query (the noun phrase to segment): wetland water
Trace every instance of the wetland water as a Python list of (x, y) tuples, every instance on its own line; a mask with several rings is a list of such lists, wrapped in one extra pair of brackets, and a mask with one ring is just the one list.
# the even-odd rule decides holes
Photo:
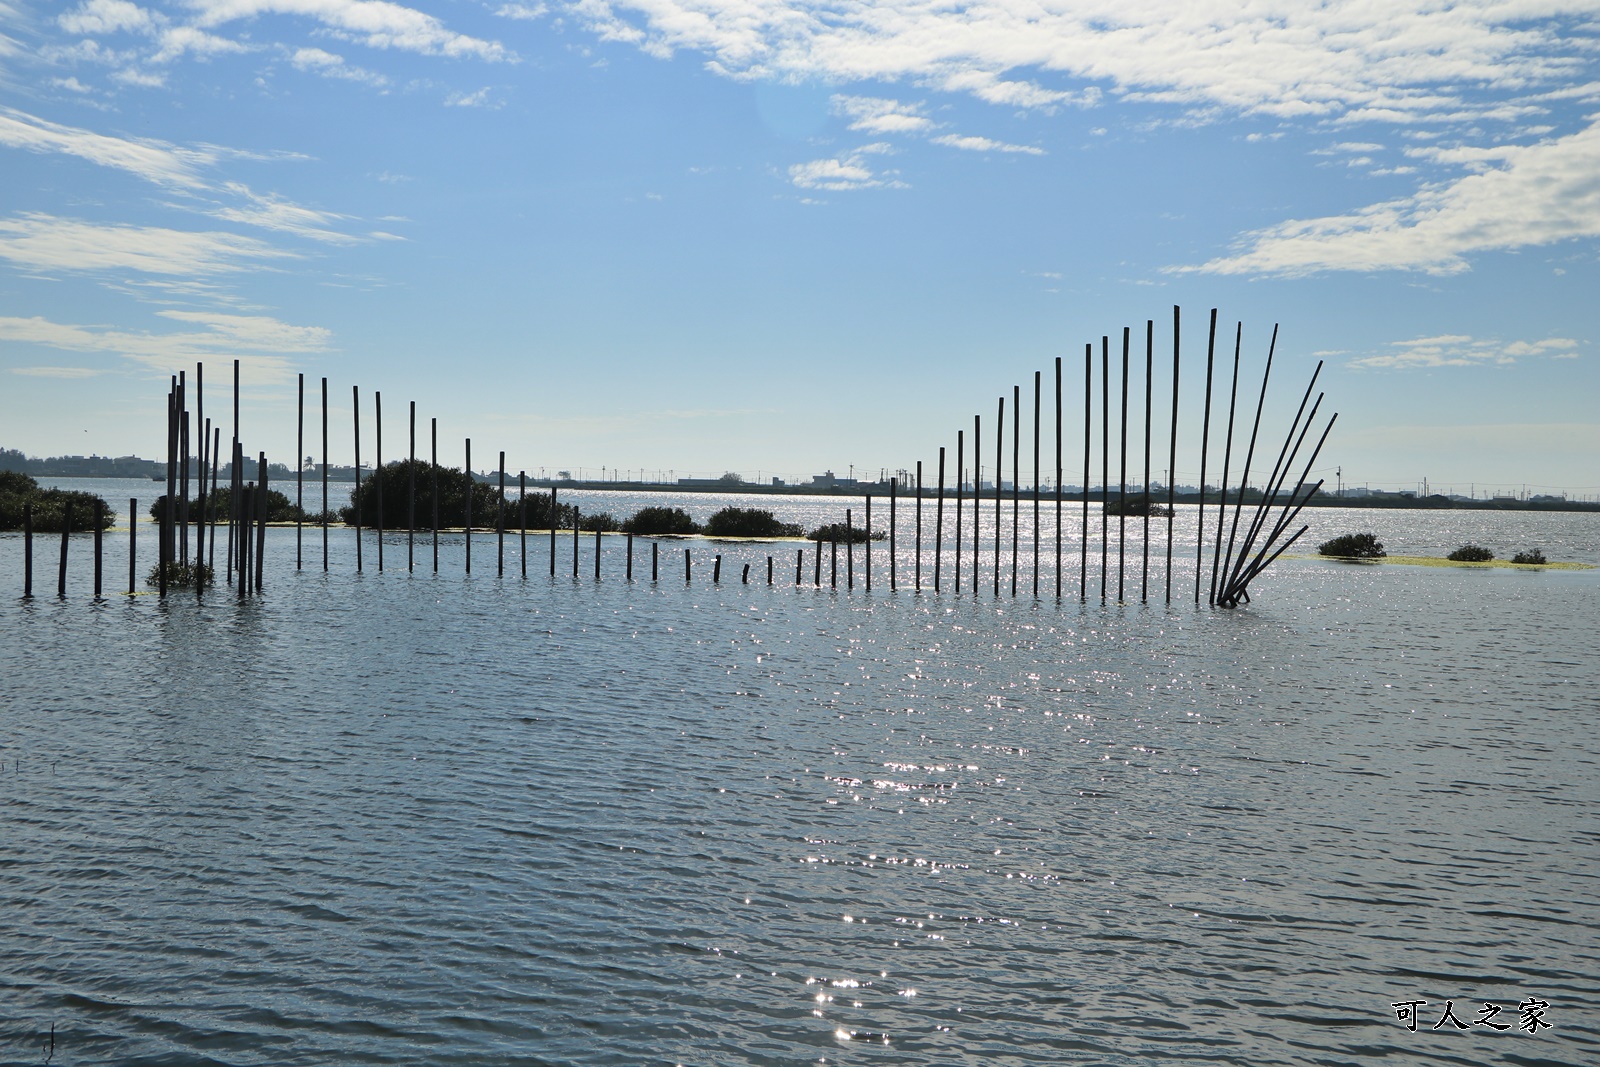
[[(355, 574), (348, 532), (322, 573), (319, 534), (306, 531), (307, 570), (294, 573), (294, 531), (270, 531), (265, 596), (90, 601), (80, 556), (64, 603), (53, 598), (56, 542), (42, 537), (35, 581), (49, 594), (21, 604), (18, 538), (0, 536), (0, 984), (0, 1063), (39, 1063), (53, 1022), (57, 1064), (960, 1064), (1600, 1063), (1599, 696), (1600, 572), (1455, 571), (1282, 560), (1251, 588), (1256, 603), (1236, 613), (1159, 603), (1100, 604), (1096, 567), (1089, 602), (887, 592), (879, 551), (872, 594), (793, 587), (793, 547), (665, 541), (662, 582), (622, 582), (621, 538), (606, 538), (605, 579), (594, 582), (587, 534), (581, 580), (570, 577), (570, 534), (553, 580), (539, 540), (526, 579), (496, 578), (493, 536), (476, 541), (473, 577), (462, 578), (460, 537), (444, 538), (441, 574), (404, 575), (405, 535), (388, 538), (388, 574)], [(1322, 511), (1308, 539), (1374, 528), (1394, 553), (1437, 555), (1465, 540), (1600, 563), (1600, 519), (1593, 515)], [(790, 521), (834, 519), (839, 500), (672, 497), (701, 517), (728, 502), (773, 508)], [(1433, 1028), (1449, 999), (1467, 1024), (1492, 1000), (1513, 1030)], [(1179, 588), (1193, 581), (1193, 518), (1179, 521)], [(125, 533), (108, 539), (108, 588), (125, 588)], [(586, 509), (632, 510), (640, 495), (573, 494)], [(1550, 1004), (1537, 1035), (1514, 1028), (1529, 997)], [(1421, 1000), (1419, 1029), (1411, 1033), (1390, 1004)], [(696, 552), (695, 583), (682, 583), (683, 545)], [(726, 553), (722, 585), (710, 584), (710, 552)], [(765, 587), (765, 554), (778, 555), (780, 586)], [(910, 568), (903, 508), (900, 575)]]

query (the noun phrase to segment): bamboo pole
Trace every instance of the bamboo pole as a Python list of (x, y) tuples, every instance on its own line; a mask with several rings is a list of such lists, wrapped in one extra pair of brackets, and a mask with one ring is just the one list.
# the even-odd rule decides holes
[(714, 555), (713, 576), (713, 584), (720, 584), (720, 573), (722, 558), (721, 554)]
[(1087, 599), (1087, 573), (1088, 521), (1091, 451), (1092, 395), (1092, 364), (1093, 348), (1092, 343), (1086, 343), (1085, 355), (1083, 482), (1081, 489), (1080, 560), (1080, 601)]
[(30, 601), (33, 597), (33, 505), (27, 502), (24, 506), (24, 582), (23, 599)]
[(574, 518), (572, 548), (572, 577), (577, 578), (580, 573), (580, 548), (581, 526), (581, 509), (574, 505)]
[(684, 553), (684, 568), (686, 585), (690, 583), (692, 579), (690, 548), (685, 548)]
[[(527, 516), (526, 471), (519, 471), (520, 565), (522, 579), (527, 579)], [(632, 578), (632, 536), (630, 533), (629, 541), (628, 578)]]
[(1108, 586), (1109, 537), (1107, 506), (1109, 499), (1109, 336), (1102, 335), (1102, 376), (1102, 491), (1100, 575), (1100, 598), (1103, 604), (1107, 600)]
[[(1226, 586), (1228, 573), (1232, 569), (1234, 548), (1245, 495), (1248, 487), (1258, 433), (1275, 352), (1278, 324), (1274, 324), (1272, 333), (1254, 420), (1239, 484), (1222, 572)], [(1225, 498), (1222, 505), (1226, 508)]]
[(381, 399), (381, 391), (374, 391), (375, 411), (375, 456), (373, 480), (375, 484), (377, 519), (376, 524), (377, 558), (378, 570), (381, 575), (385, 569), (384, 536), (385, 532), (384, 485), (386, 479), (383, 475), (382, 449), (383, 427)]
[(258, 594), (263, 589), (266, 530), (268, 518), (268, 465), (265, 453), (261, 451), (258, 458), (258, 466), (260, 513), (257, 532), (255, 559), (255, 589)]
[(1036, 370), (1034, 382), (1034, 410), (1033, 427), (1034, 433), (1033, 446), (1034, 473), (1033, 484), (1033, 596), (1037, 600), (1039, 583), (1040, 503), (1040, 433), (1042, 374)]
[(658, 581), (659, 542), (651, 541), (651, 580), (653, 584)]
[(1219, 494), (1218, 523), (1214, 547), (1208, 603), (1215, 604), (1217, 568), (1220, 559), (1222, 530), (1226, 515), (1226, 502), (1231, 463), (1231, 450), (1238, 385), (1240, 354), (1242, 343), (1242, 321), (1236, 325), (1236, 340), (1230, 394), (1230, 399), (1224, 464)]
[(189, 558), (189, 487), (190, 423), (184, 376), (180, 371), (179, 402), (179, 486), (176, 504), (179, 524), (179, 540), (178, 557), (180, 564), (187, 565)]
[(1002, 499), (1003, 491), (1005, 400), (1003, 394), (998, 400), (998, 411), (996, 427), (995, 484), (995, 540), (993, 558), (993, 595), (998, 597), (1000, 593), (1001, 566), (1003, 525), (1002, 518)]
[(921, 592), (923, 527), (922, 512), (924, 491), (922, 461), (918, 459), (916, 470), (915, 525), (914, 552), (914, 591)]
[(940, 589), (940, 578), (942, 558), (943, 515), (945, 488), (945, 462), (946, 458), (945, 447), (941, 446), (939, 450), (939, 461), (936, 511), (934, 565), (934, 590), (937, 594)]
[[(137, 554), (138, 498), (130, 498), (130, 542), (128, 572), (128, 593), (130, 597), (136, 595)], [(31, 515), (28, 520), (31, 528)]]
[(897, 591), (897, 548), (896, 535), (897, 531), (896, 512), (898, 489), (898, 477), (891, 477), (890, 482), (889, 543), (890, 561), (890, 592)]
[[(466, 494), (464, 514), (465, 552), (465, 574), (471, 575), (472, 529), (472, 509), (475, 492), (475, 479), (473, 473), (471, 458), (471, 438), (464, 438), (464, 447), (466, 486)], [(576, 557), (573, 568), (576, 574)]]
[(871, 571), (871, 530), (872, 498), (870, 494), (865, 496), (865, 513), (864, 522), (867, 538), (864, 544), (864, 582), (866, 591), (870, 591), (872, 582)]
[(1055, 376), (1055, 486), (1054, 494), (1055, 512), (1055, 593), (1058, 601), (1062, 594), (1062, 536), (1063, 510), (1062, 487), (1063, 471), (1062, 446), (1062, 357), (1056, 357), (1054, 362)]
[(1119, 423), (1120, 442), (1119, 451), (1119, 533), (1118, 602), (1125, 602), (1127, 470), (1127, 431), (1130, 335), (1130, 327), (1124, 327), (1123, 335), (1121, 373), (1121, 405)]
[[(1014, 385), (1012, 412), (1013, 440), (1012, 539), (1011, 567), (1010, 576), (1011, 594), (1013, 598), (1017, 595), (1020, 541), (1020, 446), (1021, 402), (1020, 385)], [(997, 460), (1003, 457), (1003, 452), (997, 456)]]
[[(94, 556), (94, 598), (97, 602), (102, 599), (103, 585), (103, 536), (104, 502), (97, 500), (95, 511), (93, 534)], [(196, 583), (197, 587), (201, 584), (197, 577)]]
[(1201, 578), (1203, 570), (1203, 547), (1205, 527), (1205, 503), (1210, 419), (1212, 395), (1214, 355), (1217, 319), (1217, 309), (1213, 308), (1210, 314), (1210, 324), (1208, 332), (1206, 381), (1203, 421), (1198, 515), (1197, 520), (1197, 548), (1194, 603), (1198, 603)]
[(361, 573), (363, 569), (362, 519), (360, 499), (361, 487), (360, 437), (359, 426), (359, 396), (358, 387), (352, 385), (355, 462), (355, 482), (352, 492), (352, 498), (355, 515), (357, 573)]
[[(195, 370), (195, 392), (196, 406), (194, 424), (202, 433), (198, 458), (196, 496), (199, 510), (195, 523), (196, 544), (194, 553), (198, 564), (205, 564), (205, 537), (207, 512), (205, 505), (208, 444), (210, 440), (210, 424), (204, 417), (203, 362), (197, 360)], [(197, 576), (196, 583), (198, 589), (201, 584)]]
[(72, 514), (71, 506), (68, 502), (63, 508), (63, 523), (61, 535), (60, 554), (58, 569), (58, 599), (65, 599), (68, 559), (69, 537)]
[(439, 568), (439, 543), (440, 505), (438, 451), (438, 430), (436, 417), (430, 417), (431, 445), (430, 476), (432, 561), (432, 572), (437, 575)]
[(1144, 460), (1143, 527), (1141, 575), (1141, 603), (1148, 602), (1149, 566), (1149, 536), (1151, 500), (1151, 440), (1153, 352), (1153, 320), (1147, 320), (1147, 337), (1145, 379)]
[(504, 567), (505, 516), (504, 512), (505, 492), (505, 453), (502, 449), (499, 454), (499, 493), (496, 506), (497, 552), (497, 577), (503, 577)]
[(955, 595), (960, 596), (962, 588), (962, 541), (963, 533), (962, 510), (963, 488), (965, 470), (964, 465), (964, 444), (963, 431), (958, 431), (955, 482), (956, 503), (955, 518), (955, 546), (954, 589)]
[(303, 567), (303, 514), (304, 434), (304, 374), (300, 372), (297, 376), (297, 417), (296, 510), (296, 569), (300, 571)]
[(798, 589), (802, 584), (803, 574), (803, 548), (797, 548), (795, 579), (795, 585)]
[(414, 537), (416, 520), (416, 401), (410, 401), (408, 411), (408, 467), (407, 490), (408, 501), (407, 512), (407, 565), (408, 573), (414, 573)]
[(560, 514), (557, 501), (557, 487), (551, 484), (551, 524), (549, 534), (549, 574), (552, 578), (556, 575), (557, 530)]
[(329, 570), (329, 420), (328, 379), (324, 376), (321, 381), (322, 406), (321, 419), (322, 441), (322, 511), (321, 517), (322, 537), (322, 562), (325, 573)]
[(1168, 514), (1166, 524), (1165, 601), (1170, 604), (1172, 596), (1172, 575), (1173, 533), (1175, 513), (1176, 448), (1178, 420), (1181, 337), (1181, 311), (1178, 305), (1173, 306), (1173, 348), (1171, 421), (1169, 435), (1169, 465), (1167, 476)]
[(599, 581), (601, 576), (602, 537), (603, 532), (598, 524), (594, 532), (594, 580)]
[(851, 509), (846, 509), (846, 524), (847, 536), (846, 540), (847, 558), (847, 589), (853, 590), (854, 569), (853, 564), (854, 555), (853, 550), (853, 526)]

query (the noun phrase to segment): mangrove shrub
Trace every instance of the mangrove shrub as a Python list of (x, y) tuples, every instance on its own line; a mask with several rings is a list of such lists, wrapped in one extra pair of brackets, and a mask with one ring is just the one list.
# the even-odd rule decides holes
[(1321, 555), (1341, 558), (1368, 559), (1384, 558), (1387, 554), (1383, 545), (1378, 541), (1374, 533), (1354, 533), (1338, 536), (1318, 546), (1318, 551)]
[[(232, 500), (230, 488), (222, 486), (215, 493), (207, 492), (202, 516), (201, 500), (197, 496), (189, 500), (187, 515), (190, 522), (214, 521), (224, 523), (230, 520)], [(284, 493), (269, 487), (267, 493), (267, 512), (266, 521), (270, 523), (293, 522), (298, 518), (305, 522), (306, 516)], [(161, 522), (164, 516), (168, 498), (163, 494), (154, 501), (148, 510), (150, 517), (157, 522)], [(247, 488), (247, 493), (255, 492), (254, 488)]]
[(60, 532), (67, 526), (70, 513), (70, 532), (77, 532), (109, 529), (115, 523), (115, 512), (101, 497), (84, 491), (53, 489), (41, 489), (31, 476), (16, 471), (0, 471), (0, 530), (23, 530), (26, 507), (32, 505), (32, 525), (35, 532)]
[(1543, 565), (1548, 564), (1548, 560), (1539, 549), (1516, 553), (1510, 561), (1516, 564), (1533, 565)]
[(1468, 542), (1446, 556), (1449, 561), (1460, 562), (1487, 562), (1494, 559), (1494, 553), (1486, 548)]
[(684, 509), (669, 507), (654, 506), (641, 509), (623, 523), (622, 528), (625, 532), (642, 535), (693, 535), (700, 532), (700, 527)]
[[(382, 507), (381, 524), (385, 529), (406, 529), (411, 521), (410, 485), (415, 476), (415, 529), (429, 529), (433, 521), (435, 469), (437, 473), (439, 524), (442, 528), (465, 527), (467, 503), (470, 494), (473, 526), (480, 529), (496, 527), (501, 498), (498, 486), (480, 482), (459, 468), (433, 467), (425, 460), (395, 460), (368, 474), (356, 488), (352, 504), (339, 510), (344, 523), (373, 527), (380, 525), (379, 501), (381, 488)], [(570, 505), (560, 505), (553, 517), (550, 493), (529, 492), (525, 500), (527, 526), (542, 529), (552, 527), (552, 517), (559, 519), (557, 527), (570, 527), (574, 510)], [(518, 488), (510, 485), (504, 498), (506, 528), (520, 528), (523, 520)]]
[[(864, 543), (869, 539), (864, 527), (839, 523), (823, 525), (806, 535), (809, 539), (819, 542)], [(885, 540), (887, 536), (883, 530), (873, 531), (871, 540)]]
[(784, 523), (778, 520), (771, 511), (751, 508), (727, 507), (713, 514), (704, 527), (705, 534), (716, 537), (776, 538), (802, 536), (804, 530), (800, 525)]

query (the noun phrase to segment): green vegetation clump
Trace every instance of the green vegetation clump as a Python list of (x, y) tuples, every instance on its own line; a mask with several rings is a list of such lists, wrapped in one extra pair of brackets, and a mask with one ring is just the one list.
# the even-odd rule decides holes
[[(863, 543), (868, 540), (866, 531), (863, 527), (841, 523), (834, 523), (819, 527), (806, 536), (811, 540), (819, 542)], [(887, 536), (883, 530), (873, 531), (871, 540), (885, 540)]]
[(107, 529), (114, 525), (116, 512), (100, 497), (87, 492), (55, 489), (41, 489), (33, 477), (14, 471), (0, 471), (0, 530), (20, 530), (24, 528), (25, 508), (32, 506), (32, 525), (35, 532), (61, 532), (67, 525), (70, 511), (70, 532), (90, 531), (96, 528)]
[(1447, 560), (1454, 562), (1488, 562), (1494, 559), (1494, 553), (1486, 548), (1471, 543), (1467, 543), (1446, 556)]
[(700, 532), (700, 526), (683, 509), (670, 507), (654, 506), (641, 509), (622, 524), (622, 528), (625, 532), (642, 535), (692, 535)]
[(703, 530), (706, 534), (716, 537), (777, 538), (802, 536), (804, 528), (799, 525), (780, 522), (770, 510), (729, 507), (717, 512), (708, 520)]
[[(381, 524), (386, 529), (406, 529), (411, 521), (410, 485), (415, 478), (415, 529), (429, 529), (433, 521), (435, 470), (437, 474), (439, 525), (443, 528), (465, 527), (468, 495), (471, 499), (472, 523), (477, 529), (496, 527), (502, 498), (497, 486), (478, 481), (460, 468), (433, 467), (426, 460), (405, 460), (391, 462), (365, 476), (354, 491), (352, 504), (339, 510), (342, 522), (374, 528)], [(558, 505), (553, 512), (550, 493), (529, 492), (525, 500), (527, 526), (535, 528), (570, 528), (575, 510), (571, 505)], [(516, 486), (509, 486), (504, 497), (504, 520), (508, 529), (521, 527), (523, 505)], [(381, 517), (379, 511), (380, 486), (382, 501)]]
[(1356, 559), (1375, 559), (1387, 556), (1383, 543), (1378, 541), (1374, 533), (1352, 533), (1333, 538), (1318, 546), (1319, 554), (1332, 557)]
[[(205, 521), (228, 522), (230, 517), (232, 497), (230, 487), (219, 487), (216, 493), (206, 493), (203, 516), (199, 497), (190, 498), (187, 514), (189, 522), (196, 523)], [(267, 514), (266, 519), (269, 523), (292, 522), (298, 517), (305, 521), (304, 513), (291, 502), (285, 493), (269, 488), (267, 492)], [(148, 510), (150, 517), (158, 523), (162, 521), (169, 500), (164, 493), (154, 501)], [(246, 490), (253, 493), (252, 487)]]
[(1538, 548), (1528, 551), (1516, 553), (1510, 561), (1516, 564), (1533, 565), (1546, 565), (1549, 561)]
[[(203, 587), (208, 587), (214, 583), (213, 569), (207, 565), (193, 561), (186, 563), (175, 561), (165, 564), (167, 587), (193, 588), (197, 583)], [(157, 587), (161, 584), (162, 566), (158, 564), (150, 569), (145, 580), (146, 586)]]
[(621, 522), (608, 512), (600, 512), (591, 514), (582, 514), (580, 520), (580, 529), (584, 531), (590, 531), (613, 532), (621, 529)]
[(1142, 517), (1146, 515), (1153, 517), (1164, 517), (1172, 514), (1171, 509), (1155, 501), (1146, 502), (1142, 497), (1128, 499), (1125, 506), (1118, 499), (1113, 499), (1105, 504), (1104, 510), (1107, 515), (1116, 516)]

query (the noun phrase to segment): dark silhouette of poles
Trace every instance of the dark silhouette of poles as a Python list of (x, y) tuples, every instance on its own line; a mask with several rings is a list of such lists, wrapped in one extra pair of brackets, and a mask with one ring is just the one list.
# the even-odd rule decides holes
[(767, 564), (767, 584), (770, 588), (774, 583), (774, 556), (768, 555), (766, 560)]
[(830, 573), (830, 588), (837, 589), (838, 567), (838, 544), (836, 528), (829, 535), (831, 568)]
[(502, 449), (499, 453), (499, 490), (496, 504), (497, 554), (497, 577), (503, 577), (504, 566), (505, 516), (504, 510), (505, 494), (505, 453)]
[[(1224, 590), (1231, 590), (1243, 571), (1244, 562), (1254, 543), (1267, 516), (1273, 507), (1306, 434), (1315, 418), (1322, 399), (1320, 393), (1302, 429), (1301, 421), (1323, 365), (1320, 360), (1303, 396), (1278, 457), (1267, 479), (1257, 508), (1241, 545), (1236, 564), (1229, 571)], [(1289, 451), (1292, 440), (1294, 451)]]
[[(1255, 448), (1274, 355), (1278, 327), (1275, 323), (1272, 333), (1254, 420), (1244, 466), (1242, 470), (1226, 552), (1223, 564), (1224, 594), (1228, 583), (1228, 575), (1232, 568), (1235, 543), (1245, 494), (1248, 486)], [(1225, 498), (1222, 505), (1226, 508)]]
[(594, 532), (594, 580), (599, 581), (601, 577), (601, 568), (602, 538), (603, 532), (598, 524)]
[(1038, 595), (1039, 575), (1040, 478), (1040, 430), (1042, 374), (1036, 370), (1034, 379), (1033, 460), (1034, 473), (1033, 484), (1033, 596), (1037, 599)]
[(1210, 314), (1210, 324), (1208, 333), (1205, 399), (1203, 413), (1201, 464), (1199, 490), (1199, 507), (1197, 521), (1197, 548), (1194, 602), (1198, 603), (1201, 578), (1203, 570), (1203, 547), (1205, 527), (1204, 509), (1205, 505), (1209, 436), (1209, 430), (1214, 372), (1214, 358), (1217, 318), (1217, 309), (1213, 308)]
[[(243, 600), (248, 595), (250, 583), (247, 576), (249, 569), (245, 564), (248, 554), (248, 533), (251, 528), (250, 519), (254, 501), (253, 494), (245, 494), (243, 486), (242, 472), (235, 479), (237, 486), (236, 501), (237, 505), (235, 527), (233, 539), (238, 548), (237, 589), (238, 599)], [(242, 454), (236, 444), (233, 463), (235, 471), (242, 471)]]
[(177, 423), (178, 419), (176, 382), (174, 378), (168, 398), (167, 461), (166, 501), (161, 515), (158, 560), (160, 575), (158, 582), (159, 595), (164, 598), (167, 591), (167, 580), (169, 567), (173, 560), (173, 522), (176, 512), (176, 456), (178, 441)]
[(803, 579), (803, 548), (798, 548), (796, 560), (795, 583), (796, 587), (801, 587)]
[(264, 570), (265, 534), (268, 517), (268, 468), (267, 459), (263, 451), (258, 457), (259, 501), (260, 505), (255, 554), (255, 578), (254, 587), (257, 594), (263, 589)]
[[(130, 542), (128, 572), (128, 596), (133, 596), (136, 592), (138, 504), (137, 498), (130, 498)], [(31, 515), (29, 515), (28, 523), (31, 530)]]
[(1229, 477), (1231, 468), (1231, 448), (1235, 416), (1240, 355), (1242, 344), (1242, 321), (1236, 326), (1236, 339), (1231, 386), (1225, 457), (1219, 495), (1218, 521), (1214, 547), (1208, 603), (1215, 604), (1217, 570), (1220, 560), (1223, 525), (1226, 519), (1226, 503)]
[(1125, 600), (1126, 527), (1127, 485), (1127, 431), (1130, 340), (1130, 327), (1124, 327), (1122, 343), (1121, 388), (1119, 471), (1119, 544), (1118, 597), (1119, 603)]
[(914, 591), (921, 592), (923, 530), (922, 511), (924, 491), (922, 461), (918, 459), (916, 469), (915, 519), (914, 556)]
[[(996, 450), (995, 461), (996, 465), (995, 488), (995, 538), (993, 558), (993, 596), (1000, 596), (1000, 587), (1003, 525), (1002, 518), (1002, 497), (1003, 491), (1005, 399), (1003, 395), (998, 398), (998, 411), (996, 427)], [(975, 543), (977, 524), (975, 520)]]
[[(527, 574), (527, 514), (526, 471), (519, 471), (519, 500), (521, 577), (526, 580)], [(632, 535), (629, 534), (629, 548), (628, 577), (632, 578)]]
[[(196, 361), (195, 394), (196, 404), (194, 424), (201, 432), (200, 446), (198, 457), (196, 494), (198, 511), (195, 517), (195, 563), (199, 565), (205, 564), (205, 537), (207, 513), (205, 508), (206, 490), (207, 448), (211, 436), (209, 423), (204, 416), (203, 383), (203, 362)], [(203, 585), (196, 574), (197, 590)]]
[[(633, 579), (633, 547), (634, 537), (633, 533), (629, 532), (626, 535), (626, 564), (625, 577), (630, 583)], [(770, 583), (770, 572), (769, 574), (769, 585)]]
[(384, 498), (384, 485), (382, 453), (382, 425), (381, 392), (375, 391), (375, 453), (374, 476), (377, 514), (376, 529), (378, 570), (380, 574), (384, 572), (384, 541), (385, 525)]
[(321, 414), (322, 448), (322, 513), (321, 517), (322, 537), (322, 557), (323, 569), (326, 573), (329, 569), (329, 421), (328, 379), (324, 376), (321, 381), (322, 410)]
[(1080, 600), (1086, 600), (1089, 495), (1091, 451), (1092, 397), (1092, 343), (1086, 343), (1085, 356), (1083, 479), (1081, 490), (1080, 555)]
[(240, 436), (240, 360), (236, 359), (232, 362), (232, 409), (233, 423), (232, 446), (230, 454), (230, 525), (227, 552), (227, 571), (230, 582), (234, 572), (236, 554), (239, 550), (236, 544), (240, 519), (239, 510), (242, 498), (244, 479), (241, 467)]
[(939, 452), (938, 485), (937, 489), (934, 564), (934, 590), (937, 594), (940, 589), (940, 570), (942, 562), (942, 547), (943, 525), (942, 519), (944, 507), (946, 469), (946, 456), (945, 447), (941, 446)]
[[(104, 503), (97, 500), (94, 515), (93, 541), (94, 553), (94, 597), (97, 601), (102, 599), (103, 577), (103, 539)], [(202, 584), (197, 575), (196, 584), (198, 588)]]
[[(1011, 594), (1014, 598), (1017, 594), (1020, 542), (1020, 434), (1021, 406), (1020, 385), (1014, 385), (1013, 400), (1013, 483), (1012, 500), (1013, 508), (1011, 570), (1010, 576)], [(1004, 457), (1002, 453), (997, 459)]]
[(1151, 497), (1151, 444), (1153, 349), (1153, 320), (1147, 320), (1147, 335), (1145, 381), (1144, 458), (1143, 523), (1141, 577), (1141, 603), (1148, 601), (1149, 562), (1149, 544)]
[(580, 546), (581, 524), (581, 513), (579, 508), (574, 505), (574, 519), (572, 549), (572, 574), (574, 578), (578, 578), (580, 571)]
[(1176, 448), (1178, 416), (1181, 337), (1179, 305), (1173, 305), (1173, 347), (1171, 421), (1169, 436), (1169, 464), (1167, 481), (1168, 511), (1166, 523), (1165, 600), (1169, 604), (1172, 596), (1172, 575), (1173, 531), (1175, 514)]
[(894, 592), (897, 588), (897, 545), (896, 536), (897, 532), (896, 509), (898, 490), (898, 481), (897, 477), (891, 477), (890, 482), (889, 540), (890, 562), (890, 589)]
[(551, 489), (551, 523), (549, 533), (549, 576), (554, 577), (556, 573), (557, 531), (559, 524), (559, 509), (557, 503), (557, 488), (552, 484)]
[(1062, 593), (1062, 528), (1063, 518), (1062, 495), (1063, 464), (1062, 455), (1062, 357), (1055, 357), (1055, 428), (1055, 487), (1054, 492), (1055, 514), (1055, 593), (1058, 601)]
[(414, 535), (416, 523), (416, 401), (410, 401), (408, 412), (408, 468), (407, 491), (408, 500), (407, 515), (407, 561), (408, 573), (414, 573)]
[[(472, 507), (475, 494), (475, 482), (471, 460), (471, 438), (464, 438), (464, 449), (466, 481), (466, 496), (464, 512), (465, 554), (465, 574), (471, 575), (472, 525)], [(574, 573), (576, 573), (576, 545), (575, 554)]]
[(853, 560), (854, 529), (851, 509), (846, 509), (846, 542), (847, 554), (847, 589), (853, 590), (853, 579), (854, 575)]
[[(218, 491), (219, 464), (217, 458), (220, 452), (220, 426), (212, 430), (213, 436), (213, 442), (211, 450), (211, 484), (210, 499), (214, 501)], [(208, 564), (214, 572), (215, 558), (215, 545), (216, 529), (215, 504), (211, 508), (208, 554)], [(136, 515), (132, 517), (136, 520)]]
[(962, 542), (963, 532), (962, 509), (964, 474), (964, 431), (958, 431), (957, 448), (957, 465), (955, 490), (956, 496), (955, 521), (954, 588), (955, 595), (960, 596), (962, 588)]
[(355, 466), (355, 483), (352, 496), (356, 522), (356, 548), (357, 570), (360, 574), (363, 569), (362, 543), (361, 484), (360, 440), (359, 425), (359, 400), (358, 387), (352, 385), (354, 432)]
[(437, 574), (439, 569), (439, 543), (440, 507), (437, 418), (433, 416), (430, 421), (431, 438), (430, 485), (431, 509), (432, 572)]
[(684, 567), (685, 581), (686, 585), (690, 583), (692, 579), (691, 560), (690, 549), (685, 548), (684, 553)]
[(716, 554), (714, 558), (713, 575), (713, 584), (720, 584), (720, 573), (722, 558), (722, 554)]
[(747, 585), (749, 581), (750, 563), (744, 563), (743, 565), (741, 577), (741, 583)]
[(60, 554), (58, 569), (58, 599), (65, 599), (69, 541), (72, 513), (70, 504), (65, 504), (63, 510), (63, 523), (61, 535)]
[(871, 520), (872, 498), (870, 494), (865, 496), (865, 509), (864, 524), (866, 536), (864, 543), (864, 584), (867, 591), (871, 591), (871, 533), (872, 529)]
[(178, 557), (181, 564), (187, 565), (189, 561), (189, 484), (190, 427), (184, 374), (180, 371), (178, 400), (179, 418), (179, 487), (177, 500), (179, 541)]
[(24, 506), (24, 582), (23, 599), (33, 599), (33, 505), (27, 502)]
[(651, 546), (651, 580), (653, 584), (658, 581), (659, 542), (652, 541)]
[[(296, 476), (296, 570), (303, 568), (303, 500), (304, 434), (304, 374), (300, 372), (297, 376), (297, 453)], [(197, 366), (197, 386), (199, 382), (199, 370)]]
[(821, 588), (822, 535), (819, 533), (815, 544), (814, 557), (814, 588)]
[(1108, 518), (1109, 488), (1109, 336), (1102, 336), (1102, 508), (1101, 517), (1102, 551), (1100, 557), (1100, 596), (1103, 603), (1107, 600), (1108, 584), (1109, 541)]

